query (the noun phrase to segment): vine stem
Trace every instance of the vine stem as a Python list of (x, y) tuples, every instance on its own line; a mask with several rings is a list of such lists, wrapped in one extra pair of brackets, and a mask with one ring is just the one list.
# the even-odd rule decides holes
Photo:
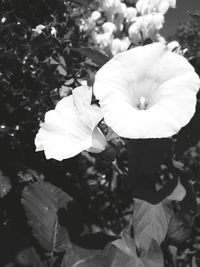
[(52, 251), (51, 250), (50, 261), (50, 267), (53, 267), (54, 263), (53, 260), (54, 256), (54, 252)]
[(54, 248), (56, 240), (57, 229), (58, 225), (58, 221), (56, 221), (54, 228), (54, 232), (53, 241), (50, 257), (50, 267), (53, 267), (54, 265)]

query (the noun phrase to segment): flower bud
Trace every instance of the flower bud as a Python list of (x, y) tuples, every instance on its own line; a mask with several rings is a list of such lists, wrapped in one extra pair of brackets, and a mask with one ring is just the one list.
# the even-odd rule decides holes
[(98, 21), (101, 17), (101, 13), (97, 10), (96, 10), (92, 12), (91, 15), (91, 20), (94, 22)]
[(40, 35), (45, 28), (45, 26), (41, 24), (40, 24), (36, 26), (37, 27), (31, 30), (36, 33), (38, 35)]
[(104, 33), (108, 33), (112, 34), (116, 31), (116, 27), (114, 23), (110, 22), (105, 22), (102, 26), (102, 28), (104, 32)]
[(127, 11), (127, 14), (126, 19), (127, 23), (134, 22), (136, 20), (137, 12), (136, 8), (132, 7), (128, 7), (126, 13)]
[(140, 26), (137, 22), (132, 24), (131, 24), (128, 30), (129, 37), (132, 42), (137, 45), (141, 40), (141, 33)]

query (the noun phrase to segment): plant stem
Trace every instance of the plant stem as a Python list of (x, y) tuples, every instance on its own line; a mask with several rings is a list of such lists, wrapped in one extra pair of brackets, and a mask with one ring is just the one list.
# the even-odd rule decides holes
[(54, 253), (55, 252), (51, 251), (50, 262), (50, 267), (53, 267), (54, 264), (53, 259), (54, 261)]

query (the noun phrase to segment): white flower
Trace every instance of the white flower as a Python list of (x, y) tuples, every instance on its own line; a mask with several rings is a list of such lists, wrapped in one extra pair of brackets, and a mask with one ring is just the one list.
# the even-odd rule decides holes
[(88, 18), (85, 20), (81, 19), (80, 22), (80, 30), (83, 31), (90, 33), (95, 27), (96, 26), (96, 22), (94, 21), (93, 20), (90, 16), (89, 18)]
[(1, 23), (5, 23), (6, 21), (6, 17), (2, 17), (1, 19)]
[(162, 43), (166, 45), (167, 42), (166, 41), (164, 37), (158, 33), (155, 35), (155, 41), (161, 42)]
[(141, 34), (141, 25), (139, 21), (137, 20), (135, 23), (131, 24), (128, 30), (129, 37), (132, 42), (137, 45), (138, 43), (139, 45), (139, 41), (140, 43), (142, 39)]
[(95, 34), (93, 38), (94, 38), (94, 41), (98, 44), (101, 49), (105, 49), (106, 48), (111, 44), (113, 37), (113, 35), (109, 32), (105, 32), (107, 33), (99, 34)]
[(159, 30), (162, 28), (164, 21), (164, 16), (160, 13), (155, 13), (153, 14), (149, 14), (137, 17), (135, 22), (131, 24), (128, 30), (129, 36), (132, 42), (137, 45), (139, 42), (148, 38), (150, 38), (154, 41), (157, 41), (159, 35), (158, 34)]
[(105, 34), (106, 33), (113, 34), (116, 30), (116, 25), (114, 23), (110, 22), (105, 22), (104, 24), (103, 22), (102, 28)]
[(176, 41), (172, 41), (168, 43), (167, 46), (171, 52), (172, 51), (178, 50), (179, 51), (181, 49), (180, 44)]
[(38, 35), (42, 33), (42, 32), (45, 28), (45, 26), (41, 24), (37, 26), (35, 26), (37, 27), (31, 30), (34, 31), (37, 35), (38, 33)]
[(129, 47), (131, 43), (128, 37), (124, 37), (123, 39), (122, 37), (121, 44), (121, 51), (126, 51)]
[(150, 14), (144, 15), (140, 17), (137, 18), (139, 24), (140, 22), (140, 30), (144, 39), (146, 39), (150, 37), (153, 40), (155, 40), (156, 34), (157, 36), (159, 30), (163, 27), (164, 20), (164, 16), (160, 13), (153, 13), (155, 14)]
[(51, 35), (52, 35), (56, 36), (57, 32), (58, 31), (54, 28), (56, 27), (51, 27)]
[(121, 4), (120, 0), (102, 0), (101, 3), (101, 7), (104, 12), (109, 12), (107, 13), (112, 12), (114, 15), (120, 8)]
[(126, 22), (129, 23), (134, 22), (136, 20), (137, 12), (136, 8), (132, 7), (128, 7), (126, 13), (127, 13), (126, 18)]
[(169, 51), (167, 47), (159, 42), (148, 45), (134, 48), (116, 55), (97, 72), (94, 85), (94, 93), (99, 100), (106, 124), (121, 137), (130, 138), (156, 138), (169, 137), (175, 134), (190, 121), (195, 111), (196, 101), (196, 94), (199, 90), (200, 82), (199, 78), (192, 67), (185, 58), (175, 53)]
[(170, 5), (169, 1), (161, 1), (159, 6), (158, 7), (158, 12), (161, 12), (159, 13), (165, 14), (168, 10), (170, 6)]
[(101, 13), (97, 10), (96, 10), (92, 12), (91, 15), (91, 20), (94, 22), (98, 21), (101, 17)]
[(38, 132), (35, 139), (36, 151), (44, 150), (47, 159), (52, 158), (59, 160), (61, 160), (75, 156), (84, 150), (88, 150), (97, 153), (103, 151), (107, 145), (106, 140), (101, 131), (98, 129), (97, 124), (102, 118), (100, 110), (96, 105), (91, 105), (91, 101), (92, 93), (90, 88), (86, 86), (81, 86), (74, 89), (71, 95), (62, 99), (56, 106), (55, 110), (48, 111), (45, 116), (45, 122), (41, 124), (41, 127)]
[(167, 12), (170, 7), (173, 8), (177, 7), (176, 6), (176, 0), (139, 0), (136, 4), (136, 8), (138, 12), (142, 15), (149, 14), (155, 12), (161, 13), (164, 14)]
[(111, 51), (113, 55), (115, 55), (120, 52), (121, 52), (121, 40), (118, 38), (116, 38), (112, 41), (111, 46)]
[(116, 38), (112, 41), (111, 46), (111, 51), (113, 55), (115, 55), (120, 52), (127, 50), (130, 44), (130, 41), (128, 37), (126, 37), (122, 39)]

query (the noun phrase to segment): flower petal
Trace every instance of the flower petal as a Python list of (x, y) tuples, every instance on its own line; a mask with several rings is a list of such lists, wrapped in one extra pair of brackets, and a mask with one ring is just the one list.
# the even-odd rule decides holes
[[(94, 85), (94, 92), (100, 103), (106, 123), (110, 127), (120, 136), (128, 138), (155, 138), (168, 137), (175, 134), (184, 126), (189, 122), (195, 111), (196, 97), (200, 84), (199, 78), (192, 67), (185, 58), (168, 50), (165, 45), (158, 43), (154, 43), (146, 46), (134, 48), (128, 51), (120, 53), (114, 57), (97, 72)], [(143, 110), (138, 109), (141, 97), (147, 99), (147, 109)]]
[[(91, 105), (91, 95), (87, 88), (80, 87), (74, 92), (73, 90), (73, 95), (66, 97), (59, 101), (55, 109), (50, 111), (46, 113), (45, 118), (45, 123), (41, 123), (41, 127), (35, 139), (36, 151), (44, 150), (47, 159), (53, 158), (59, 160), (61, 160), (72, 157), (78, 154), (84, 150), (88, 149), (92, 146), (94, 142), (92, 134), (94, 129), (102, 117), (98, 107)], [(96, 146), (100, 149), (100, 143)], [(81, 94), (86, 91), (86, 94)]]
[(72, 91), (73, 97), (73, 101), (79, 115), (84, 124), (91, 128), (93, 130), (94, 128), (97, 124), (103, 117), (100, 108), (96, 105), (91, 105), (92, 97), (92, 90), (90, 87), (86, 86), (81, 86), (76, 88)]
[(88, 149), (86, 150), (92, 153), (99, 153), (105, 150), (107, 145), (107, 142), (105, 137), (101, 131), (98, 127), (95, 127), (95, 128), (92, 134), (92, 146)]
[(174, 190), (174, 191), (166, 198), (170, 200), (181, 201), (185, 198), (186, 194), (186, 190), (182, 184), (181, 183), (179, 178), (178, 183), (175, 189)]

